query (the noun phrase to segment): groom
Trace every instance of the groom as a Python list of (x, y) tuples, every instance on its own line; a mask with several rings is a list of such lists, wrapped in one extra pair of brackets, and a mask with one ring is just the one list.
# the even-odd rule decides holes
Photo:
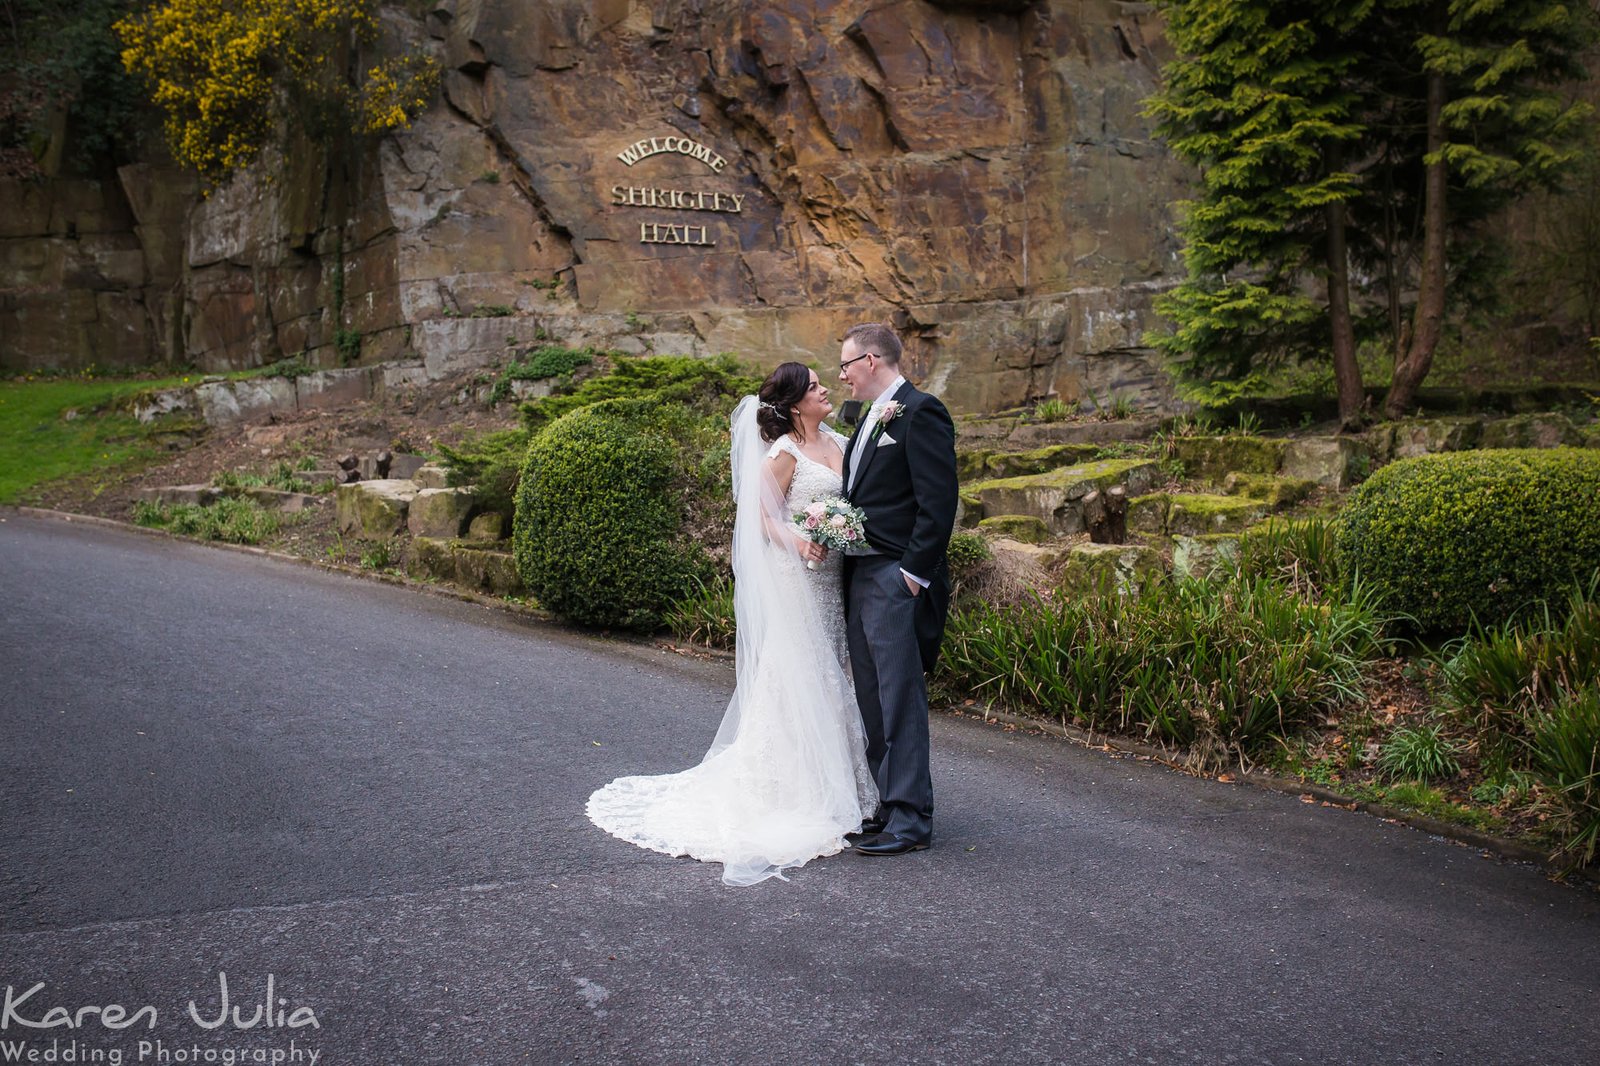
[(932, 789), (929, 767), (929, 713), (925, 674), (937, 657), (950, 598), (946, 553), (957, 506), (958, 495), (953, 420), (939, 400), (914, 388), (900, 373), (901, 342), (889, 325), (866, 322), (847, 331), (840, 354), (841, 378), (864, 408), (844, 457), (846, 497), (865, 512), (867, 548), (844, 559), (844, 580), (849, 654), (866, 736), (868, 761), (880, 791), (880, 808), (859, 833), (846, 838), (864, 855), (892, 855), (927, 848), (931, 842)]

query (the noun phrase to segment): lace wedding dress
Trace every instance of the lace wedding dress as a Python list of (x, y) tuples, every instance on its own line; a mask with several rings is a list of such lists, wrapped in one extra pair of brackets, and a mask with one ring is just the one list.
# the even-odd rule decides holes
[[(857, 829), (877, 805), (877, 791), (865, 759), (863, 729), (850, 678), (842, 602), (841, 553), (833, 552), (813, 571), (796, 555), (790, 516), (818, 497), (841, 493), (841, 475), (804, 455), (789, 437), (765, 446), (755, 429), (755, 397), (746, 397), (733, 414), (733, 450), (737, 513), (734, 538), (735, 614), (737, 627), (736, 688), (711, 747), (699, 765), (668, 775), (619, 777), (594, 793), (588, 801), (587, 816), (604, 831), (649, 850), (723, 864), (725, 884), (750, 885), (844, 848), (843, 834)], [(764, 462), (782, 449), (795, 455), (796, 467), (788, 493), (780, 496)], [(842, 450), (846, 439), (824, 427)]]

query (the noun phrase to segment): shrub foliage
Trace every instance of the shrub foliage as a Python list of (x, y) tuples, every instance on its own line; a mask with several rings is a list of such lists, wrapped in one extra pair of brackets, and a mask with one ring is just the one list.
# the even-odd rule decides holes
[(568, 412), (608, 399), (623, 398), (648, 399), (659, 406), (682, 406), (702, 415), (714, 412), (725, 416), (738, 396), (756, 392), (761, 379), (746, 375), (732, 357), (725, 355), (710, 359), (681, 356), (661, 356), (646, 358), (618, 358), (608, 373), (588, 379), (570, 393), (531, 400), (521, 406), (525, 426), (536, 431)]
[(711, 570), (702, 548), (680, 536), (684, 515), (681, 497), (673, 490), (680, 479), (680, 450), (668, 414), (646, 401), (618, 399), (591, 405), (564, 416), (538, 435), (529, 448), (515, 499), (514, 550), (518, 568), (526, 585), (543, 606), (581, 624), (650, 631), (660, 627), (669, 605), (687, 595)]
[(1338, 542), (1345, 567), (1372, 585), (1390, 608), (1411, 617), (1422, 631), (1463, 631), (1475, 620), (1484, 625), (1498, 624), (1535, 601), (1559, 596), (1589, 576), (1600, 557), (1600, 452), (1570, 449), (1454, 452), (1402, 460), (1382, 468), (1358, 490), (1341, 518)]

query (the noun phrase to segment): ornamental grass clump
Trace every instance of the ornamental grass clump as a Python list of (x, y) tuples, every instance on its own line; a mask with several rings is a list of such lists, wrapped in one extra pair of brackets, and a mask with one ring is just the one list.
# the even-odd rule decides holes
[(1530, 749), (1532, 771), (1545, 789), (1555, 815), (1555, 828), (1563, 834), (1562, 852), (1577, 866), (1593, 863), (1600, 848), (1600, 682), (1561, 697), (1532, 723)]
[(1445, 648), (1442, 658), (1444, 707), (1474, 731), (1481, 760), (1511, 777), (1530, 776), (1553, 816), (1552, 826), (1564, 836), (1561, 851), (1576, 865), (1593, 863), (1600, 841), (1600, 574), (1598, 570), (1586, 584), (1555, 603), (1542, 603), (1510, 622), (1491, 628), (1477, 627), (1467, 636)]
[(1600, 574), (1597, 570), (1588, 583), (1553, 605), (1544, 602), (1515, 621), (1489, 628), (1475, 626), (1468, 635), (1447, 646), (1441, 656), (1445, 706), (1472, 727), (1486, 748), (1503, 748), (1527, 738), (1530, 719), (1600, 679)]
[(1239, 565), (1245, 574), (1280, 578), (1303, 595), (1319, 595), (1326, 590), (1337, 590), (1345, 583), (1345, 577), (1337, 544), (1338, 530), (1337, 520), (1313, 516), (1305, 519), (1291, 520), (1275, 518), (1241, 536), (1239, 546)]
[(1371, 583), (1389, 608), (1410, 618), (1421, 632), (1460, 633), (1475, 623), (1495, 627), (1539, 600), (1557, 598), (1588, 579), (1600, 557), (1600, 451), (1562, 448), (1459, 452), (1405, 459), (1382, 468), (1358, 489), (1339, 521), (1338, 546), (1345, 569)]
[(723, 575), (718, 575), (711, 581), (696, 580), (692, 591), (671, 604), (665, 615), (667, 628), (678, 640), (729, 650), (734, 649), (736, 636), (733, 580)]
[(1394, 780), (1432, 782), (1455, 776), (1460, 772), (1457, 747), (1444, 733), (1437, 723), (1395, 729), (1383, 745), (1377, 759), (1378, 769)]
[(141, 500), (133, 508), (134, 523), (144, 526), (165, 529), (176, 534), (204, 539), (251, 545), (258, 544), (278, 531), (286, 519), (277, 512), (265, 510), (249, 498), (225, 497), (206, 505), (186, 504), (164, 505)]
[(1135, 601), (1110, 595), (1034, 601), (1010, 607), (973, 603), (952, 615), (943, 656), (942, 679), (946, 686), (1016, 709), (1039, 711), (1091, 728), (1141, 732), (1151, 739), (1187, 746), (1191, 763), (1214, 767), (1231, 758), (1247, 761), (1271, 741), (1358, 695), (1364, 665), (1385, 652), (1384, 617), (1366, 592), (1320, 604), (1306, 601), (1277, 580), (1236, 574), (1220, 583), (1194, 578), (1160, 585)]

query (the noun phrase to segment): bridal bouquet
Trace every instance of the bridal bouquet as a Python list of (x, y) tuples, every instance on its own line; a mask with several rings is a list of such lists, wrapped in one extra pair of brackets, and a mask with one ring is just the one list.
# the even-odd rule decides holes
[[(793, 520), (801, 535), (812, 542), (821, 544), (831, 549), (841, 551), (864, 542), (865, 513), (839, 496), (825, 496), (813, 500), (805, 509), (794, 513)], [(808, 561), (807, 569), (817, 570), (815, 561)]]

